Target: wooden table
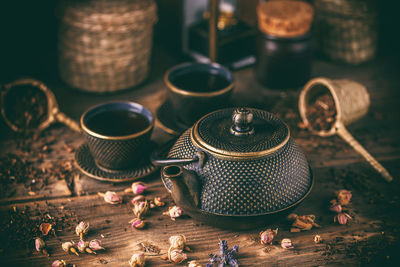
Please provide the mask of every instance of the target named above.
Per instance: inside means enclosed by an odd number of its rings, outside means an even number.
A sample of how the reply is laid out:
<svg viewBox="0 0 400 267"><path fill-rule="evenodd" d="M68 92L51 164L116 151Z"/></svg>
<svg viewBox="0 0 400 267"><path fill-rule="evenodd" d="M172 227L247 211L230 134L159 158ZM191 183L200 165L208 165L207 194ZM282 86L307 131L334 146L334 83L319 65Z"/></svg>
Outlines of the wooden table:
<svg viewBox="0 0 400 267"><path fill-rule="evenodd" d="M184 234L192 251L187 253L188 258L206 264L210 253L217 253L219 240L226 239L230 247L239 244L238 258L242 266L256 266L379 265L391 265L398 261L400 210L399 193L400 188L399 101L400 84L398 62L391 58L381 58L358 67L337 65L316 59L314 66L313 77L350 78L366 85L371 96L371 106L367 116L349 126L349 131L394 175L394 181L389 185L354 151L338 137L321 138L313 136L307 131L298 128L299 117L297 107L298 92L281 92L266 90L255 81L251 67L234 73L237 83L232 101L234 105L255 106L276 113L290 125L293 137L305 152L311 164L315 179L315 185L311 194L295 212L299 214L315 214L317 223L322 227L298 233L290 233L290 222L266 223L264 228L245 231L233 231L214 228L195 221L186 216L173 221L162 213L167 207L155 209L145 218L149 223L147 228L142 230L132 230L128 222L133 218L130 201L132 195L123 191L131 184L112 184L97 181L80 174L74 165L68 166L68 175L59 177L37 191L20 186L0 197L0 216L6 220L14 208L19 212L27 207L34 211L48 212L52 216L61 216L55 214L75 214L76 219L90 222L91 230L87 239L100 239L107 250L96 255L67 255L61 248L61 242L78 239L73 228L65 229L46 239L51 256L47 257L35 251L32 246L28 249L8 249L0 244L0 266L50 266L54 259L63 259L78 266L127 266L132 253L140 249L139 242L149 242L161 248L161 254L165 254L169 246L168 239L171 235ZM77 120L84 110L94 104L120 99L138 102L155 112L165 98L166 90L162 81L164 71L179 61L156 49L153 59L153 70L148 81L136 89L111 95L92 95L69 89L53 76L46 74L37 77L47 83L55 92L61 110ZM84 142L83 137L61 125L54 125L33 142L32 147L45 146L50 136L56 136L48 145L48 150L42 153L42 164L51 171L68 161L73 163L74 151ZM329 202L334 196L334 191L345 188L354 192L349 212L354 217L349 225L339 225L333 222L334 215L328 210ZM3 157L8 153L14 153L36 162L37 156L20 150L16 145L21 142L3 127L2 133L1 152ZM173 201L164 188L157 173L142 179L149 187L146 197L150 199L156 196L165 198L168 207ZM262 229L279 227L279 233L274 244L268 247L260 244L259 233ZM106 203L96 192L116 191L123 197L124 203L114 206ZM159 145L172 138L157 126L152 137ZM173 265L157 256L148 256L147 266L169 266ZM286 250L280 247L279 243L282 238L290 238L294 244L294 249ZM317 245L313 240L315 235L320 235L324 241ZM11 238L14 233L9 233L1 238Z"/></svg>

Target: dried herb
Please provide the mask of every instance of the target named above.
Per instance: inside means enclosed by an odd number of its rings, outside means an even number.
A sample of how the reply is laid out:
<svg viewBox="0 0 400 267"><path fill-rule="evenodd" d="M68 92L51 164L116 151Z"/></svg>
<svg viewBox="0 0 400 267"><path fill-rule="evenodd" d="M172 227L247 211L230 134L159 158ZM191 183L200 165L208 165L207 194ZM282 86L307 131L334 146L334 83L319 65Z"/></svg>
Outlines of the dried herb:
<svg viewBox="0 0 400 267"><path fill-rule="evenodd" d="M210 261L212 264L216 263L220 267L228 266L235 267L239 266L239 264L235 257L235 254L238 253L239 247L238 245L234 245L232 249L228 249L228 244L226 240L221 240L219 243L219 255L215 254L211 254L210 257Z"/></svg>
<svg viewBox="0 0 400 267"><path fill-rule="evenodd" d="M319 131L324 130L322 131L327 131L331 129L335 121L336 111L334 100L331 94L327 93L316 97L314 101L309 105L306 112L308 120L313 129Z"/></svg>

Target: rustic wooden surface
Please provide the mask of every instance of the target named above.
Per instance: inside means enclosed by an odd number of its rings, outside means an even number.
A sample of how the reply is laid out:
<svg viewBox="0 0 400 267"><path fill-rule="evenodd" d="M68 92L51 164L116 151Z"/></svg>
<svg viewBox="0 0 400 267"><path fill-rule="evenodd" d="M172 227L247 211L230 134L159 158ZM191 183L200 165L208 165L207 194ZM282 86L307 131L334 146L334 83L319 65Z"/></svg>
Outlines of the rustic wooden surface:
<svg viewBox="0 0 400 267"><path fill-rule="evenodd" d="M9 252L0 251L0 266L49 266L54 259L63 259L78 266L128 266L128 261L132 253L140 249L138 243L147 241L161 248L161 254L167 252L169 235L184 234L192 251L188 253L188 258L199 260L204 266L210 253L217 253L219 239L227 239L230 246L239 245L239 260L242 266L300 266L341 265L348 266L392 264L398 260L396 252L399 248L399 213L400 202L398 192L400 188L399 99L400 85L398 61L391 58L383 58L358 67L336 65L318 60L314 64L313 76L354 79L366 85L371 95L371 107L366 117L348 127L350 131L394 176L394 182L388 185L363 159L338 137L322 138L313 136L307 131L297 128L299 117L297 109L297 91L281 92L265 90L255 81L251 67L234 73L237 83L232 101L234 105L244 105L262 108L276 113L289 123L296 142L300 144L310 161L316 182L312 193L295 212L299 214L315 214L321 228L299 233L290 233L288 222L265 222L265 227L279 227L279 233L276 239L291 238L296 248L284 251L277 242L268 248L260 244L258 234L262 229L243 231L233 231L220 229L201 224L186 216L173 221L161 214L168 208L157 208L146 218L149 223L148 227L140 231L131 229L128 222L133 218L130 201L132 195L122 192L129 184L115 184L100 182L87 177L75 169L72 181L57 181L57 186L50 186L33 195L28 195L25 189L16 190L13 196L0 196L0 216L5 216L14 206L19 210L29 205L32 209L47 210L51 213L63 209L73 210L79 218L90 222L91 230L88 237L101 239L106 250L96 255L67 255L61 248L61 242L77 239L72 229L65 229L47 242L51 254L49 258L31 250L21 250ZM153 58L153 71L148 81L136 89L111 95L90 95L65 87L58 80L47 75L36 77L45 81L54 91L62 111L77 120L82 112L90 106L105 101L122 99L139 102L154 112L166 97L166 90L162 81L164 71L178 61L164 53L155 51ZM74 153L65 150L64 143L75 149L84 142L82 137L61 125L54 125L46 131L46 136L56 135L56 139L50 146L51 152L45 155L44 161L59 164L63 161L73 159ZM343 188L353 190L353 197L350 212L354 218L351 224L344 226L333 223L333 214L328 211L327 206L335 191ZM167 201L167 205L172 205L172 200L163 186L157 173L141 180L150 185L146 197L163 196ZM6 130L0 134L2 156L9 152L19 153L13 134ZM108 190L119 192L125 199L121 205L111 206L96 194ZM152 138L161 145L173 137L161 131L157 124ZM158 256L149 256L147 266L172 266ZM325 240L320 244L314 244L313 239L317 233Z"/></svg>

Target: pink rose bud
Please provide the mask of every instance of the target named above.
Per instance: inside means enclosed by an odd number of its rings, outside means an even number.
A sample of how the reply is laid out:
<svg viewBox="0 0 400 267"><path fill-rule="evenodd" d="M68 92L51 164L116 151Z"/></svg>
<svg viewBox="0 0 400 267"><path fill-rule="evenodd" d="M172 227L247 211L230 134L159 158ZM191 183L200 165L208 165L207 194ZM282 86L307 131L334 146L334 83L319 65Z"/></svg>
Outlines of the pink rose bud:
<svg viewBox="0 0 400 267"><path fill-rule="evenodd" d="M149 205L148 201L144 201L140 202L135 202L133 210L133 213L139 218L141 218L143 214L144 216L149 210Z"/></svg>
<svg viewBox="0 0 400 267"><path fill-rule="evenodd" d="M54 267L66 267L67 265L65 261L63 260L55 260L52 264L51 266Z"/></svg>
<svg viewBox="0 0 400 267"><path fill-rule="evenodd" d="M133 194L135 195L142 194L147 188L147 187L144 183L140 182L133 182L131 186Z"/></svg>
<svg viewBox="0 0 400 267"><path fill-rule="evenodd" d="M78 250L82 253L86 252L90 254L96 254L96 252L95 252L90 248L89 247L89 242L81 240L80 240L77 245Z"/></svg>
<svg viewBox="0 0 400 267"><path fill-rule="evenodd" d="M122 197L118 196L115 192L109 191L108 191L104 194L104 198L105 202L112 204L121 204L122 202Z"/></svg>
<svg viewBox="0 0 400 267"><path fill-rule="evenodd" d="M261 244L271 244L274 238L277 234L278 232L278 228L274 230L270 229L268 229L265 231L260 233L260 238Z"/></svg>
<svg viewBox="0 0 400 267"><path fill-rule="evenodd" d="M291 240L286 238L287 239L282 239L281 243L281 247L287 249L293 248L293 245Z"/></svg>
<svg viewBox="0 0 400 267"><path fill-rule="evenodd" d="M96 239L92 240L89 243L89 248L93 250L93 251L104 250L105 248L101 246L101 241Z"/></svg>
<svg viewBox="0 0 400 267"><path fill-rule="evenodd" d="M198 262L195 260L191 260L193 261L188 262L188 267L202 267L202 265Z"/></svg>
<svg viewBox="0 0 400 267"><path fill-rule="evenodd" d="M45 242L40 238L36 238L35 241L35 247L38 252L41 252L45 247Z"/></svg>
<svg viewBox="0 0 400 267"><path fill-rule="evenodd" d="M337 198L338 202L342 205L348 205L350 203L352 196L352 195L351 191L345 190L344 189L337 192Z"/></svg>
<svg viewBox="0 0 400 267"><path fill-rule="evenodd" d="M135 203L139 202L143 202L145 201L145 197L142 195L138 195L134 197L131 201L132 204L135 205Z"/></svg>
<svg viewBox="0 0 400 267"><path fill-rule="evenodd" d="M131 223L131 227L134 229L140 229L144 228L146 223L144 223L146 222L138 218L136 218L132 220Z"/></svg>
<svg viewBox="0 0 400 267"><path fill-rule="evenodd" d="M338 203L333 203L329 208L329 210L333 212L340 213L342 212L342 206Z"/></svg>
<svg viewBox="0 0 400 267"><path fill-rule="evenodd" d="M182 250L170 248L168 251L168 258L170 262L175 263L180 263L187 259L187 256Z"/></svg>
<svg viewBox="0 0 400 267"><path fill-rule="evenodd" d="M170 216L171 220L174 220L179 217L183 214L183 210L181 208L177 206L172 206L174 207L170 207L168 211L163 213L165 215L166 215Z"/></svg>
<svg viewBox="0 0 400 267"><path fill-rule="evenodd" d="M82 239L83 239L83 235L87 234L89 230L89 223L85 222L86 221L81 221L76 227L76 234Z"/></svg>
<svg viewBox="0 0 400 267"><path fill-rule="evenodd" d="M170 236L169 240L170 246L170 247L175 249L179 249L183 250L185 247L186 241L186 237L182 234L178 235Z"/></svg>
<svg viewBox="0 0 400 267"><path fill-rule="evenodd" d="M342 212L343 213L339 213L334 217L334 221L337 222L342 225L346 225L347 224L349 219L351 220L352 219L350 215L346 213Z"/></svg>
<svg viewBox="0 0 400 267"><path fill-rule="evenodd" d="M145 257L144 253L134 253L129 261L129 265L132 267L143 267L145 264Z"/></svg>
<svg viewBox="0 0 400 267"><path fill-rule="evenodd" d="M323 242L323 240L320 235L315 235L314 237L314 241L317 245L318 244Z"/></svg>

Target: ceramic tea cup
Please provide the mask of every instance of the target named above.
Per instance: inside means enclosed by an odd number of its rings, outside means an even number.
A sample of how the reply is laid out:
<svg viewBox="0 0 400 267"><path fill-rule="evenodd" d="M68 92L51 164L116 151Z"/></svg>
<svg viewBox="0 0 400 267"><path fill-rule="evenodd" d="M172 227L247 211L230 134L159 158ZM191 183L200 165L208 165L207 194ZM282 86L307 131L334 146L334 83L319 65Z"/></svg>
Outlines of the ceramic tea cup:
<svg viewBox="0 0 400 267"><path fill-rule="evenodd" d="M81 117L80 121L81 127L89 147L91 153L97 165L104 168L114 170L119 170L134 166L139 161L146 149L146 145L149 144L150 138L154 125L154 118L151 112L140 104L132 102L109 102L89 108Z"/></svg>
<svg viewBox="0 0 400 267"><path fill-rule="evenodd" d="M234 88L234 78L232 74L227 68L215 63L205 64L207 63L183 63L172 68L166 72L164 80L169 92L169 97L177 117L176 119L188 126L192 125L201 117L215 110L225 107Z"/></svg>

